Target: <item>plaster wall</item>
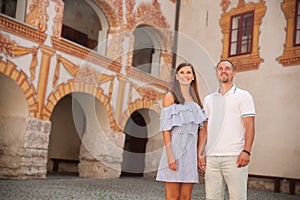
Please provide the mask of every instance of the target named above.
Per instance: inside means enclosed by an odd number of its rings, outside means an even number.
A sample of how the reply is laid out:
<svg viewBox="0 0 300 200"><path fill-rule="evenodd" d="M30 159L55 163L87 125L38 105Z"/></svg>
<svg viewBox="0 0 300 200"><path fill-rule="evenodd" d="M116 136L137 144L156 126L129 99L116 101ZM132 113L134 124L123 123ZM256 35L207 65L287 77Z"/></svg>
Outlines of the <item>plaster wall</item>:
<svg viewBox="0 0 300 200"><path fill-rule="evenodd" d="M260 49L260 55L264 60L260 65L258 70L239 72L235 80L235 84L240 88L248 90L253 96L256 108L256 135L249 170L250 174L264 175L285 177L300 178L300 174L298 167L300 163L300 155L298 131L298 120L300 117L300 94L296 88L300 83L300 66L296 66L284 67L276 61L276 58L282 55L284 47L286 34L285 28L287 23L281 8L281 1L276 0L274 1L266 1L267 10L260 27L259 45ZM203 47L212 61L209 65L197 65L199 71L204 71L203 67L207 69L210 73L203 74L202 80L209 80L215 79L214 67L221 57L222 47L222 34L219 23L222 11L218 3L214 1L190 1L190 3L182 6L180 25L180 31L194 39L196 43ZM188 54L195 55L195 49L191 49L181 44L182 51ZM230 9L237 6L237 1L230 1ZM214 92L217 88L216 83L213 87L209 87L208 92ZM209 89L215 87L214 91Z"/></svg>

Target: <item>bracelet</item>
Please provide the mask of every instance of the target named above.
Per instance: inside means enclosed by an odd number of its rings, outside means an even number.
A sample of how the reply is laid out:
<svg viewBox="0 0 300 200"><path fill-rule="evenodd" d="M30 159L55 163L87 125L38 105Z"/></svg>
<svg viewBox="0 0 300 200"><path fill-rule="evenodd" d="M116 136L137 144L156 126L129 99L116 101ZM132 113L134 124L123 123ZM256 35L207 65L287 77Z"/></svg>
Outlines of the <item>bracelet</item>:
<svg viewBox="0 0 300 200"><path fill-rule="evenodd" d="M244 152L248 154L250 157L251 155L252 154L248 151L244 149L244 150L241 151Z"/></svg>

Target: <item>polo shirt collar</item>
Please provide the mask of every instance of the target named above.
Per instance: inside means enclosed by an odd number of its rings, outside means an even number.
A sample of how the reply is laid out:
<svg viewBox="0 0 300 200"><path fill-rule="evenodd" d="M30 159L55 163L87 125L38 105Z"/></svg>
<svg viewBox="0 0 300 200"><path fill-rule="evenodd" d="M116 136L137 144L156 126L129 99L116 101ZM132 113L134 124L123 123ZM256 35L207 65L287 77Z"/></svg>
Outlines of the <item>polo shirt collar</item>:
<svg viewBox="0 0 300 200"><path fill-rule="evenodd" d="M237 88L234 84L233 85L230 90L226 93L223 95L226 96L232 94L234 94L236 92ZM220 91L219 87L216 93L219 95L221 95L219 91Z"/></svg>

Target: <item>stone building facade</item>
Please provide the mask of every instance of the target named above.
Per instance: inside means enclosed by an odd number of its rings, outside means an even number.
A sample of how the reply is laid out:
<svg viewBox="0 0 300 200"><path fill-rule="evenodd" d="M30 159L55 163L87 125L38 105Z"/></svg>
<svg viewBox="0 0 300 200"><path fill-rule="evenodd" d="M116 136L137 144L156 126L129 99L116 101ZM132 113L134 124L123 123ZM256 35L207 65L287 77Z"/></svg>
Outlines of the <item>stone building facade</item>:
<svg viewBox="0 0 300 200"><path fill-rule="evenodd" d="M297 121L300 117L299 110L300 95L297 88L300 82L298 31L297 21L299 17L298 0L222 0L218 1L188 0L175 1L171 0L32 0L24 1L16 0L12 5L1 8L0 23L0 110L0 176L11 178L45 178L48 171L67 171L76 172L82 177L107 178L131 174L154 177L163 144L161 135L158 130L162 96L167 90L174 65L184 61L192 63L196 69L201 98L217 89L214 67L220 58L231 59L236 65L238 72L235 82L237 86L248 90L253 95L256 107L256 134L249 174L298 180L300 176L298 168L300 161ZM235 30L244 30L243 34L239 38ZM239 28L239 22L245 23Z"/></svg>

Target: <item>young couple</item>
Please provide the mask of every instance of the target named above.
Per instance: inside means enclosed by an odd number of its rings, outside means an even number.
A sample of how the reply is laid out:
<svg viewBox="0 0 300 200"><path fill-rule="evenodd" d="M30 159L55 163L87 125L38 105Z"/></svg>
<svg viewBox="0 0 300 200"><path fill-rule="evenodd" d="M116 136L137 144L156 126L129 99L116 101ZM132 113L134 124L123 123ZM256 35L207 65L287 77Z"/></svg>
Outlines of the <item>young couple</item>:
<svg viewBox="0 0 300 200"><path fill-rule="evenodd" d="M246 91L238 88L234 85L233 80L236 75L235 66L228 60L220 60L216 67L216 74L219 84L219 89L215 92L205 97L203 106L198 93L196 77L193 65L186 63L182 63L177 67L170 90L163 98L163 107L161 111L160 124L160 129L163 133L164 147L159 166L156 180L165 182L165 195L167 200L180 200L191 199L194 184L199 182L198 172L205 173L205 191L206 199L223 200L226 184L229 192L230 199L235 200L242 200L247 199L247 190L248 168L254 136L254 124L255 110L253 100L250 94Z"/></svg>

